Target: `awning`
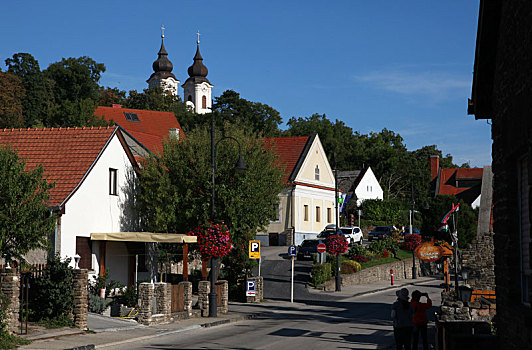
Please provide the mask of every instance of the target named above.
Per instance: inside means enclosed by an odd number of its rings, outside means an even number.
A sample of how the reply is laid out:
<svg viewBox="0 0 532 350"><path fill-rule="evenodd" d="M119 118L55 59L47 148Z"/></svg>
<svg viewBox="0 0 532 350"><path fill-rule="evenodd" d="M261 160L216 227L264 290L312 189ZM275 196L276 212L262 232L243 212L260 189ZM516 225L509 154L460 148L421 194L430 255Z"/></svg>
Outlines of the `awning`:
<svg viewBox="0 0 532 350"><path fill-rule="evenodd" d="M115 233L91 233L91 240L106 241L135 242L148 242L171 243L197 243L197 236L188 236L183 234L167 233L134 232L117 232Z"/></svg>

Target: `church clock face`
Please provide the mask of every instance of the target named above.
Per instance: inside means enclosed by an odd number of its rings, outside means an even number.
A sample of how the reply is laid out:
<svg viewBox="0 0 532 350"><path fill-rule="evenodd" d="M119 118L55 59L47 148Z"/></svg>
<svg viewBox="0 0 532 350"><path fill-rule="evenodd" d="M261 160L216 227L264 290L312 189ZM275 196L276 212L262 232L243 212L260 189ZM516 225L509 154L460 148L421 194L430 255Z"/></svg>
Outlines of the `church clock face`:
<svg viewBox="0 0 532 350"><path fill-rule="evenodd" d="M202 89L203 92L206 92L207 91L207 87L203 86Z"/></svg>

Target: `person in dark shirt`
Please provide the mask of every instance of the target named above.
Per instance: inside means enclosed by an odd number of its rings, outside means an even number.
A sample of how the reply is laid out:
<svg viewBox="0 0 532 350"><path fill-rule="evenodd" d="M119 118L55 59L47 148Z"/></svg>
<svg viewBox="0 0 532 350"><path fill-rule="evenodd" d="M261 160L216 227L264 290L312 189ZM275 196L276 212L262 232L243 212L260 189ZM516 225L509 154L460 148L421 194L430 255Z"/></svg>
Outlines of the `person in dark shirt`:
<svg viewBox="0 0 532 350"><path fill-rule="evenodd" d="M413 336L413 345L412 349L417 350L418 346L419 334L421 334L423 345L423 350L428 350L427 331L428 318L427 317L427 310L432 307L432 302L427 293L422 293L418 290L415 290L412 294L412 299L411 304L414 311L414 315L412 321L414 325ZM421 304L420 300L421 296L426 296L426 302Z"/></svg>
<svg viewBox="0 0 532 350"><path fill-rule="evenodd" d="M397 350L410 350L411 344L411 337L413 325L412 320L414 313L411 303L409 303L409 292L407 288L403 288L396 292L397 300L393 303L391 315L393 321L394 335Z"/></svg>

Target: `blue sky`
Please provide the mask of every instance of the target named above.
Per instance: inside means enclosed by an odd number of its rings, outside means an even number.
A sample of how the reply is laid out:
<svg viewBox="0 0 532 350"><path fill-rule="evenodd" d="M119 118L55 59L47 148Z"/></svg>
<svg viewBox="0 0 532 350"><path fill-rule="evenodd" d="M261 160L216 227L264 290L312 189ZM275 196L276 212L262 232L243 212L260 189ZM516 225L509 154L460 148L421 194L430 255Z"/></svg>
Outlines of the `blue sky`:
<svg viewBox="0 0 532 350"><path fill-rule="evenodd" d="M315 113L326 114L330 120L340 119L355 130L366 133L386 128L401 134L410 150L435 143L443 152L452 154L456 163L470 162L472 167L491 164L490 125L466 114L467 100L470 96L478 15L478 0L412 1L365 1L353 0L331 1L216 1L212 0L164 1L15 1L3 2L0 14L0 67L5 68L3 61L17 52L30 52L40 63L42 69L64 57L90 56L108 67L99 83L124 90L141 90L147 87L146 80L152 72L151 66L160 46L161 24L165 25L165 45L174 66L173 74L183 83L195 52L196 31L200 30L201 52L217 97L226 89L233 89L246 99L265 103L279 110L285 122L291 117L305 117Z"/></svg>

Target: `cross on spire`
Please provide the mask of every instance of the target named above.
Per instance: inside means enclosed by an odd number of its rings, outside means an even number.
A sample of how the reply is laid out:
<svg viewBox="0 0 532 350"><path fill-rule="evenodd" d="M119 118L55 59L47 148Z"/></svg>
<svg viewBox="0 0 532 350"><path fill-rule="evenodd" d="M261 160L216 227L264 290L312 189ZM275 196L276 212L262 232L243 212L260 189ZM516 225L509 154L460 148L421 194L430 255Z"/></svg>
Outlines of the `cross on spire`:
<svg viewBox="0 0 532 350"><path fill-rule="evenodd" d="M200 42L200 34L199 29L197 33L196 32L197 36L197 44L201 43Z"/></svg>
<svg viewBox="0 0 532 350"><path fill-rule="evenodd" d="M161 38L162 38L166 37L164 36L164 32L165 28L163 24L161 27L162 35L161 33Z"/></svg>

